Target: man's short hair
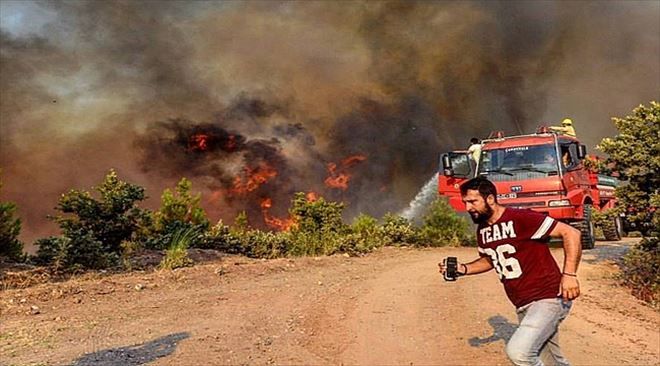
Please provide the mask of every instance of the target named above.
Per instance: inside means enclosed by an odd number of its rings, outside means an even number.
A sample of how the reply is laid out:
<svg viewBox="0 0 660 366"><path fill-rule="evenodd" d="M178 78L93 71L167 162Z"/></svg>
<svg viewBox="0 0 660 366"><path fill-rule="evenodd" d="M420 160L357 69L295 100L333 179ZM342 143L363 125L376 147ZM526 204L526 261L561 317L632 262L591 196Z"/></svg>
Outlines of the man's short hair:
<svg viewBox="0 0 660 366"><path fill-rule="evenodd" d="M464 196L466 195L468 190L478 190L480 195L486 200L489 195L493 195L496 203L497 201L497 191L495 186L492 182L487 179L483 177L479 176L471 179L463 183L460 187L461 195Z"/></svg>
<svg viewBox="0 0 660 366"><path fill-rule="evenodd" d="M475 144L479 143L479 139L477 138L473 138L469 141L473 144Z"/></svg>

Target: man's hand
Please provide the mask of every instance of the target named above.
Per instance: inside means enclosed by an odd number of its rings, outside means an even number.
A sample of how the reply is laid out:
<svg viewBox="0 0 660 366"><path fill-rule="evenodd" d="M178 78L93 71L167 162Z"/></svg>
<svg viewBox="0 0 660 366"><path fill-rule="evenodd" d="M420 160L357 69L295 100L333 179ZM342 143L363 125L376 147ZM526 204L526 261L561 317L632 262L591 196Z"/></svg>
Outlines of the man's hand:
<svg viewBox="0 0 660 366"><path fill-rule="evenodd" d="M438 263L439 269L439 273L444 277L446 273L446 267L444 259L443 261Z"/></svg>
<svg viewBox="0 0 660 366"><path fill-rule="evenodd" d="M568 301L573 300L579 296L580 294L579 282L576 277L563 274L562 277L560 287L560 294L564 301Z"/></svg>

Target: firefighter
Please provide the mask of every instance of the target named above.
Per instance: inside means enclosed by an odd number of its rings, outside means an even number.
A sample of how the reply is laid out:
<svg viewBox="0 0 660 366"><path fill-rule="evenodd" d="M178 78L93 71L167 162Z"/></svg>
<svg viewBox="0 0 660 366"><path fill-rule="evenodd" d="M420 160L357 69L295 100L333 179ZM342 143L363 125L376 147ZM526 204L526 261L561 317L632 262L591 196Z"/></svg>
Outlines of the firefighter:
<svg viewBox="0 0 660 366"><path fill-rule="evenodd" d="M575 137L576 137L576 133L573 124L572 120L568 118L567 118L562 121L562 126L550 126L549 128L551 131L570 136Z"/></svg>
<svg viewBox="0 0 660 366"><path fill-rule="evenodd" d="M479 139L477 138L472 138L470 141L470 145L468 149L469 155L470 153L470 157L474 162L475 164L478 163L481 153L481 144Z"/></svg>

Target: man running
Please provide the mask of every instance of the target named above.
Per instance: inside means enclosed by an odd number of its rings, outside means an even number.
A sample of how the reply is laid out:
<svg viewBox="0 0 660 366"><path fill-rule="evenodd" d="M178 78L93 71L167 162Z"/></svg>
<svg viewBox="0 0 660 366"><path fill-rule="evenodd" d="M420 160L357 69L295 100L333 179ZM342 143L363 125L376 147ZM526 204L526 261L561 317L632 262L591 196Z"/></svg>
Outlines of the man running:
<svg viewBox="0 0 660 366"><path fill-rule="evenodd" d="M558 326L568 314L573 301L580 293L577 271L581 255L580 232L567 224L561 223L546 215L529 210L507 208L498 204L496 188L493 183L481 176L465 182L461 187L462 199L473 221L478 224L477 235L479 259L458 265L459 276L483 273L495 268L509 298L516 308L519 320L519 326L506 346L506 354L515 365L543 365L540 355L549 353L558 365L569 365L562 354L558 342ZM561 237L563 241L564 255L563 271L560 270L549 250L547 243L549 237ZM440 262L440 272L444 274L446 267Z"/></svg>

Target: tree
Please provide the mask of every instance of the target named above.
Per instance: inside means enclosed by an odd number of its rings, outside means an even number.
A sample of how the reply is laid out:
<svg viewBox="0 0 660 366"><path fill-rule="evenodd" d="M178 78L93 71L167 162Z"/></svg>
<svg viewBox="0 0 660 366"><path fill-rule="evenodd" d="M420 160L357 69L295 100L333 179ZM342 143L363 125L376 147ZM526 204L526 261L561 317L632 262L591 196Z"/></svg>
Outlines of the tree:
<svg viewBox="0 0 660 366"><path fill-rule="evenodd" d="M289 212L294 222L290 232L291 236L291 246L288 254L297 256L302 255L327 255L332 254L338 251L342 245L340 238L344 235L348 233L349 229L348 225L344 224L342 220L343 204L335 202L329 202L321 197L317 200L309 200L304 192L299 192L294 195Z"/></svg>
<svg viewBox="0 0 660 366"><path fill-rule="evenodd" d="M161 209L155 213L156 220L155 221L157 228L162 229L175 222L185 222L194 225L200 225L208 227L209 223L204 209L200 207L201 194L191 195L192 183L184 177L177 184L173 193L170 189L165 189L161 197Z"/></svg>
<svg viewBox="0 0 660 366"><path fill-rule="evenodd" d="M616 193L620 210L626 210L628 220L640 227L650 227L653 232L660 226L660 178L660 102L651 102L649 107L642 105L633 110L633 114L622 118L612 118L619 132L615 137L603 139L597 148L610 156L605 161L606 165L612 165L628 183L618 188Z"/></svg>
<svg viewBox="0 0 660 366"><path fill-rule="evenodd" d="M21 260L23 256L23 244L18 238L21 228L21 222L19 218L15 218L14 215L16 211L16 205L11 202L0 202L0 256L4 256L12 260ZM2 187L2 183L0 180L0 188Z"/></svg>
<svg viewBox="0 0 660 366"><path fill-rule="evenodd" d="M612 118L619 132L616 137L603 139L597 148L610 155L605 163L613 166L629 184L616 189L619 211L625 210L628 220L643 229L642 234L648 236L630 250L623 258L622 271L622 281L629 286L637 297L656 305L660 304L660 241L657 236L660 225L660 147L660 102L651 102L649 107L642 105L633 110L633 114L624 118Z"/></svg>
<svg viewBox="0 0 660 366"><path fill-rule="evenodd" d="M188 232L187 241L190 246L197 246L201 243L202 235L208 230L210 225L205 211L200 206L201 194L194 195L191 193L192 183L184 177L177 184L174 191L166 188L161 196L161 208L153 214L151 220L153 224L147 231L146 245L150 248L161 249L166 249L175 238L176 234L180 232Z"/></svg>
<svg viewBox="0 0 660 366"><path fill-rule="evenodd" d="M143 200L145 196L143 188L120 180L114 170L110 170L102 184L94 188L100 194L100 199L95 199L89 191L72 190L62 195L56 208L64 214L52 218L59 224L62 234L62 238L48 238L36 242L39 247L37 254L39 261L47 263L57 260L67 267L78 265L89 268L100 268L110 265L120 254L122 241L131 239L140 222L146 213L136 206L136 202ZM57 257L53 257L52 253L59 253Z"/></svg>
<svg viewBox="0 0 660 366"><path fill-rule="evenodd" d="M447 245L456 246L471 244L471 237L468 233L469 227L469 223L463 218L457 215L445 198L439 198L432 204L424 218L423 225L421 229L421 237L431 246L443 246Z"/></svg>

